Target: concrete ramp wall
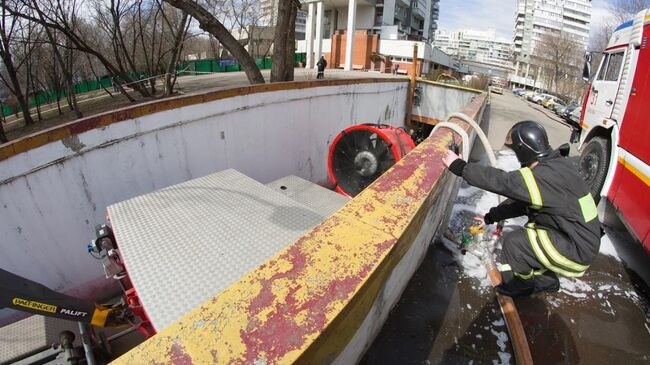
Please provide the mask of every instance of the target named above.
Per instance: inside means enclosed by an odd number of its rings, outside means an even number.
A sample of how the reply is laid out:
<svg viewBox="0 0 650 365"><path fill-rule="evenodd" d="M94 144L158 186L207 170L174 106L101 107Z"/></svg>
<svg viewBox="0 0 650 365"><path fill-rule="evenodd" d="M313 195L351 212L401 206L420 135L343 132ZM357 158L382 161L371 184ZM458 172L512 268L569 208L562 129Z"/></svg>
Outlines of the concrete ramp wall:
<svg viewBox="0 0 650 365"><path fill-rule="evenodd" d="M416 85L420 92L419 105L415 105L412 112L412 119L424 123L432 125L445 118L451 113L461 111L476 95L480 94L480 91L466 87L424 80L419 80Z"/></svg>

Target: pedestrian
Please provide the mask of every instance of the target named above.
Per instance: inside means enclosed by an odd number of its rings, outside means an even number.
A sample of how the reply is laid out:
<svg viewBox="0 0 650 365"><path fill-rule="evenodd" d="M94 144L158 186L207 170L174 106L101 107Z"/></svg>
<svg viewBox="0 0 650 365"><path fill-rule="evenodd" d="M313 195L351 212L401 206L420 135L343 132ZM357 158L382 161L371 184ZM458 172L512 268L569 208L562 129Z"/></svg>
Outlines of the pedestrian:
<svg viewBox="0 0 650 365"><path fill-rule="evenodd" d="M394 74L398 75L397 74L399 73L399 69L400 65L398 64L395 65L395 70Z"/></svg>
<svg viewBox="0 0 650 365"><path fill-rule="evenodd" d="M112 88L114 92L118 92L119 91L116 81L114 77L111 77L111 82Z"/></svg>
<svg viewBox="0 0 650 365"><path fill-rule="evenodd" d="M484 224L491 224L510 218L528 215L527 224L504 235L499 267L504 281L495 289L499 293L513 297L529 295L537 292L558 291L560 285L556 274L567 277L581 277L599 253L601 229L594 200L574 164L567 157L570 148L566 144L555 150L551 149L545 129L538 122L522 121L514 125L507 134L505 146L513 149L522 168L511 172L464 161L452 151L448 151L442 161L452 173L461 177L471 185L499 194L508 198L498 206L492 208L482 218Z"/></svg>
<svg viewBox="0 0 650 365"><path fill-rule="evenodd" d="M317 63L318 74L317 75L317 79L323 79L324 77L324 71L327 66L327 63L324 57L322 55Z"/></svg>

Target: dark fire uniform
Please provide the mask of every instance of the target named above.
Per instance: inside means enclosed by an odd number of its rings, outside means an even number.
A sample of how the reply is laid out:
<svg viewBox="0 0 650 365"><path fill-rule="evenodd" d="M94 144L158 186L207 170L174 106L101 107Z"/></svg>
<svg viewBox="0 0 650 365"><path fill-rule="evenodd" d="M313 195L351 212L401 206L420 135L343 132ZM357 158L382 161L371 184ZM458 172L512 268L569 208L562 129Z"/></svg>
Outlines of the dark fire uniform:
<svg viewBox="0 0 650 365"><path fill-rule="evenodd" d="M594 201L578 172L576 166L558 150L554 150L547 156L539 158L539 163L532 169L527 167L511 172L458 160L454 161L449 168L455 174L464 178L469 184L501 195L509 198L497 207L492 208L486 216L486 223L496 222L510 218L527 215L529 219L524 229L517 229L504 235L501 262L505 264L501 271L510 270L518 277L527 280L543 274L547 269L565 277L581 277L598 254L600 243L600 226Z"/></svg>

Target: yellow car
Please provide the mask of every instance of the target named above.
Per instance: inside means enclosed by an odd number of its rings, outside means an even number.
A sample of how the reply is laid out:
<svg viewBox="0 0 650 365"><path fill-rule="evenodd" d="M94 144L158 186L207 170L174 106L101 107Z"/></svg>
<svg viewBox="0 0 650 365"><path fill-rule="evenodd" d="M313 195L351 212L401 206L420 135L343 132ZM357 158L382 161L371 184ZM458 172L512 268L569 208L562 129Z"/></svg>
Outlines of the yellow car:
<svg viewBox="0 0 650 365"><path fill-rule="evenodd" d="M546 108L553 109L553 106L557 104L564 105L564 103L559 99L555 97L550 97L548 98L542 102L542 105Z"/></svg>

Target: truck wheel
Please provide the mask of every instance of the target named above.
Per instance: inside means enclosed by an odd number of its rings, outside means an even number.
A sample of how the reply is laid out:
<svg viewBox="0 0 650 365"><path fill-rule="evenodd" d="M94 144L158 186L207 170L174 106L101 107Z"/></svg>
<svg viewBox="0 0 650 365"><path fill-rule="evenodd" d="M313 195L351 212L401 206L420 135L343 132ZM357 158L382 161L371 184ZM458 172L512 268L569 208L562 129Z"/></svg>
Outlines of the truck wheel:
<svg viewBox="0 0 650 365"><path fill-rule="evenodd" d="M579 171L589 188L597 204L600 199L600 193L603 187L608 170L610 154L607 139L600 137L594 137L586 145L581 154L579 162Z"/></svg>

